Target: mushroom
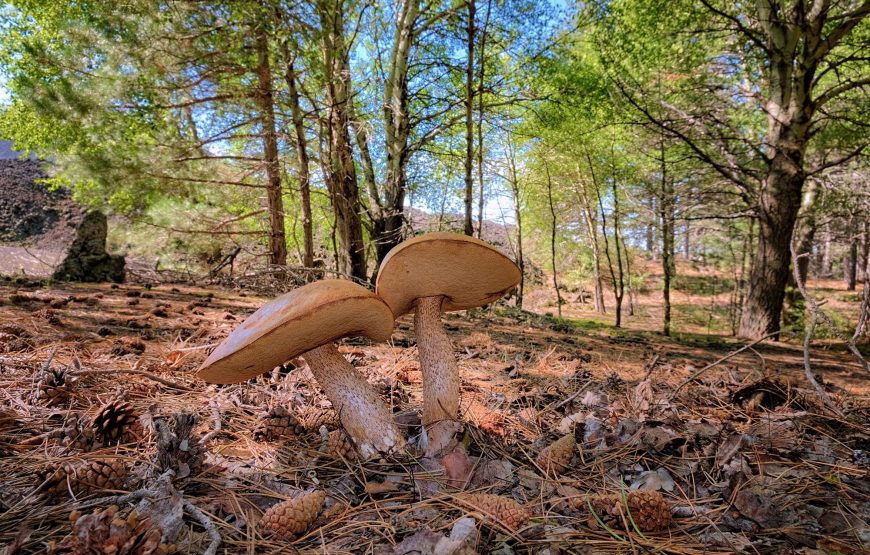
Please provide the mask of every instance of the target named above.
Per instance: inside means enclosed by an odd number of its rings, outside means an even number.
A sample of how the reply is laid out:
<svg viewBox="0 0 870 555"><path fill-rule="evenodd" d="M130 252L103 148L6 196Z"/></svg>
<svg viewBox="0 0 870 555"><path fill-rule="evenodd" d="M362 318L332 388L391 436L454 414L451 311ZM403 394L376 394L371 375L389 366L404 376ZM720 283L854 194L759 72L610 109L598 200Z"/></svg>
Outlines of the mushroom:
<svg viewBox="0 0 870 555"><path fill-rule="evenodd" d="M375 391L338 350L333 342L343 337L362 335L377 341L384 341L390 337L394 323L393 314L384 302L367 289L346 280L323 280L298 288L263 305L231 333L210 355L197 372L200 377L209 382L222 384L243 382L297 356L302 356L339 416L342 425L364 458L395 451L404 446L404 439L392 418L391 413Z"/></svg>
<svg viewBox="0 0 870 555"><path fill-rule="evenodd" d="M460 377L450 341L441 322L440 313L462 310L485 305L502 297L520 282L520 270L513 261L489 244L469 236L438 232L415 237L394 247L383 260L377 278L376 291L397 317L415 311L414 322L423 379L424 408L422 417L427 456L443 455L450 448L453 437L458 429L457 417L459 407Z"/></svg>

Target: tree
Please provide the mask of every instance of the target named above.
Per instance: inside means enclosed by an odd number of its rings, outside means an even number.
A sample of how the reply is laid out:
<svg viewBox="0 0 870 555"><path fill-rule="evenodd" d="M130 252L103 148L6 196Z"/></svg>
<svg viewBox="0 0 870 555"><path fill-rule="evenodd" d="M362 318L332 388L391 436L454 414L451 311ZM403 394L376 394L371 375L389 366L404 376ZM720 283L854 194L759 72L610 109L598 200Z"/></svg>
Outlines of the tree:
<svg viewBox="0 0 870 555"><path fill-rule="evenodd" d="M257 87L252 90L259 109L259 116L262 133L264 160L267 177L267 193L270 229L269 239L270 264L284 266L287 262L287 251L285 234L281 176L278 154L278 146L275 125L275 113L272 89L272 73L269 55L269 46L266 25L262 22L253 29L257 58L256 73L258 81Z"/></svg>
<svg viewBox="0 0 870 555"><path fill-rule="evenodd" d="M327 0L317 0L315 7L319 18L325 90L327 135L325 154L328 162L325 167L326 181L334 211L336 229L341 243L341 265L344 272L359 280L367 280L366 251L362 231L361 208L355 163L349 128L352 97L349 58L350 45L345 39L344 3Z"/></svg>
<svg viewBox="0 0 870 555"><path fill-rule="evenodd" d="M703 12L688 4L667 4L672 16L661 25L662 3L637 3L630 0L601 8L597 13L609 34L604 42L614 81L632 107L670 136L683 141L697 157L737 189L758 220L757 252L749 272L748 290L741 318L740 335L751 338L778 331L790 262L789 246L807 179L860 155L868 145L865 127L849 111L861 110L861 92L870 87L870 64L861 52L870 47L870 30L865 20L870 11L870 2L818 2L759 0L752 9L740 4L702 0ZM669 84L661 95L653 70L662 70ZM674 31L695 30L675 36L693 37L674 44ZM755 109L763 110L764 118L754 117Z"/></svg>

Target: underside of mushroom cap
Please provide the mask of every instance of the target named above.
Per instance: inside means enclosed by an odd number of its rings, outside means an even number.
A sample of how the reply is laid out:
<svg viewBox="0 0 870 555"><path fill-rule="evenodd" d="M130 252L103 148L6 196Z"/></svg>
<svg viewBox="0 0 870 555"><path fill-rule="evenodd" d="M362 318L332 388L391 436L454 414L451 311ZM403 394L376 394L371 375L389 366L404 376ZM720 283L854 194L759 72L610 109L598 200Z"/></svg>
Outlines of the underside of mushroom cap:
<svg viewBox="0 0 870 555"><path fill-rule="evenodd" d="M487 304L502 297L519 283L520 271L514 262L488 243L468 236L451 233L436 232L416 237L402 243L390 251L382 262L377 279L376 292L389 306L396 317L411 312L418 298L440 296L446 297L442 306L444 312L469 309Z"/></svg>
<svg viewBox="0 0 870 555"><path fill-rule="evenodd" d="M197 372L199 377L211 383L236 383L252 378L312 349L348 336L365 336L377 341L386 341L392 333L394 318L388 306L370 291L361 286L347 280L322 280L293 290L265 304L233 331L210 355Z"/></svg>

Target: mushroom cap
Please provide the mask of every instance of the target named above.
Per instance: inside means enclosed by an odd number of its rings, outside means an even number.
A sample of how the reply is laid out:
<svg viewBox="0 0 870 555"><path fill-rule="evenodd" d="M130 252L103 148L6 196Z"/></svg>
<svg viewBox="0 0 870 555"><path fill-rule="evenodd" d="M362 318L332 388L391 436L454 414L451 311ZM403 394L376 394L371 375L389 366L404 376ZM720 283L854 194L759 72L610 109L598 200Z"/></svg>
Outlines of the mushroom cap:
<svg viewBox="0 0 870 555"><path fill-rule="evenodd" d="M442 308L444 312L469 309L487 304L500 298L515 287L520 281L520 271L514 262L488 243L472 237L453 233L437 232L415 237L394 247L383 260L377 278L376 291L397 317L412 311L418 298L437 296L445 296Z"/></svg>
<svg viewBox="0 0 870 555"><path fill-rule="evenodd" d="M394 323L393 315L387 305L373 293L361 286L347 280L322 280L293 290L272 300L261 307L232 332L209 356L198 371L198 376L210 383L238 383L256 376L308 351L347 336L364 335L376 341L385 341L390 337Z"/></svg>

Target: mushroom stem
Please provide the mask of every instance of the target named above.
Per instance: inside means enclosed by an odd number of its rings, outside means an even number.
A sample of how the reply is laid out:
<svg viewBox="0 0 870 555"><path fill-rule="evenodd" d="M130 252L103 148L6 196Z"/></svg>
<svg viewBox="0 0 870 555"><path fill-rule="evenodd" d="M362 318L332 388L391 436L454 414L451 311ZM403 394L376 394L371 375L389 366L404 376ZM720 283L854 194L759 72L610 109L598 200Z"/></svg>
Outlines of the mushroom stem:
<svg viewBox="0 0 870 555"><path fill-rule="evenodd" d="M340 419L342 426L354 442L363 458L368 459L383 453L393 452L403 447L405 442L388 409L376 392L338 350L334 344L329 343L306 352L302 355L308 364L316 380L331 402Z"/></svg>
<svg viewBox="0 0 870 555"><path fill-rule="evenodd" d="M458 369L451 343L441 322L441 309L444 296L422 297L417 300L414 323L422 375L424 404L422 418L427 438L426 455L433 456L444 453L451 445L454 436L458 428L457 418L459 409L460 381Z"/></svg>

